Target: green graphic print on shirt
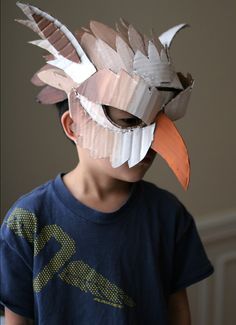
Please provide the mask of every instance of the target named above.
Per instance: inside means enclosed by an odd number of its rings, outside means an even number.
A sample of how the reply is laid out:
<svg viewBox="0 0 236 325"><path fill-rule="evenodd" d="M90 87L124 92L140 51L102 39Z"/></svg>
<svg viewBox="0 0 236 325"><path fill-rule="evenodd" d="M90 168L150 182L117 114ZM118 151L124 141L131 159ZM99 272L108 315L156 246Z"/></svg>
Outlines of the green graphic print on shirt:
<svg viewBox="0 0 236 325"><path fill-rule="evenodd" d="M60 249L42 269L33 280L33 288L36 293L40 292L54 276L58 275L61 280L70 285L77 287L84 292L90 292L93 296L95 301L113 306L117 308L123 308L125 305L129 307L134 307L135 303L133 299L126 294L123 290L100 274L94 269L84 262L82 260L72 261L58 274L60 270L71 258L76 252L76 246L75 242L60 226L53 224L44 226L38 235L36 234L37 226L37 219L35 214L27 210L16 207L5 222L8 228L17 235L26 239L34 248L34 256L36 257L44 248L47 243L53 238L61 245Z"/></svg>

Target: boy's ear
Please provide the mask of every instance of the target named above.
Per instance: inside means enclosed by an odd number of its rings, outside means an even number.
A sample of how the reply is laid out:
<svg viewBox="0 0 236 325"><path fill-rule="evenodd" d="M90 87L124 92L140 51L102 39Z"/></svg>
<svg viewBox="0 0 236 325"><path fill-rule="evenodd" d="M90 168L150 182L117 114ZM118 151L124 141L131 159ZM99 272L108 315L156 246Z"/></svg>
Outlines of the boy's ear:
<svg viewBox="0 0 236 325"><path fill-rule="evenodd" d="M74 122L73 121L69 113L69 111L65 111L61 117L61 123L65 133L69 139L76 143L77 136L75 134L72 127Z"/></svg>

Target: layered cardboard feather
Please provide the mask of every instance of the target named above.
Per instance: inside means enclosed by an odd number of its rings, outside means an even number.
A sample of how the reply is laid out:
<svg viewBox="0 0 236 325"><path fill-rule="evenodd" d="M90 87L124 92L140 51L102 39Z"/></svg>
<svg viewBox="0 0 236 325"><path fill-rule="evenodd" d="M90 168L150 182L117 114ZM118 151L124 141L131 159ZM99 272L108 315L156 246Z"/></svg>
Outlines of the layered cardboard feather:
<svg viewBox="0 0 236 325"><path fill-rule="evenodd" d="M158 53L162 53L161 52L164 48L164 47L160 41L157 35L154 30L155 29L151 29L151 41L155 46L158 52Z"/></svg>
<svg viewBox="0 0 236 325"><path fill-rule="evenodd" d="M122 18L121 17L119 23L116 23L116 29L120 37L128 44L129 44L128 29L129 23L127 22Z"/></svg>
<svg viewBox="0 0 236 325"><path fill-rule="evenodd" d="M134 73L133 72L133 64L134 54L130 47L127 44L120 36L117 36L116 39L116 48L117 52L121 59L125 67L125 70L130 74Z"/></svg>
<svg viewBox="0 0 236 325"><path fill-rule="evenodd" d="M118 23L116 23L116 30L119 36L123 39L126 44L129 44L128 31L128 26L125 24L123 19L121 18L120 17L120 22Z"/></svg>
<svg viewBox="0 0 236 325"><path fill-rule="evenodd" d="M108 45L103 41L99 39L97 39L96 42L96 48L98 52L100 55L100 60L104 61L103 62L103 65L105 69L110 70L118 74L121 69L125 69L125 66L118 53L114 50Z"/></svg>
<svg viewBox="0 0 236 325"><path fill-rule="evenodd" d="M144 41L140 33L131 25L129 25L128 30L128 35L129 43L135 54L137 52L135 51L140 51L141 53L146 54L145 50L145 46Z"/></svg>
<svg viewBox="0 0 236 325"><path fill-rule="evenodd" d="M97 39L101 39L103 41L108 45L115 50L116 48L116 40L117 32L113 29L106 25L102 23L95 21L91 21L90 24L90 29Z"/></svg>
<svg viewBox="0 0 236 325"><path fill-rule="evenodd" d="M183 89L182 85L179 80L174 70L173 65L169 61L163 49L159 55L157 48L150 40L148 48L148 57L144 55L139 51L137 51L134 57L133 66L134 71L139 75L143 77L148 84L154 87L166 87L179 89Z"/></svg>
<svg viewBox="0 0 236 325"><path fill-rule="evenodd" d="M81 40L81 45L84 49L94 64L96 66L97 70L104 69L104 65L103 61L101 57L101 53L98 53L96 47L96 37L93 35L87 32L86 32L82 35Z"/></svg>

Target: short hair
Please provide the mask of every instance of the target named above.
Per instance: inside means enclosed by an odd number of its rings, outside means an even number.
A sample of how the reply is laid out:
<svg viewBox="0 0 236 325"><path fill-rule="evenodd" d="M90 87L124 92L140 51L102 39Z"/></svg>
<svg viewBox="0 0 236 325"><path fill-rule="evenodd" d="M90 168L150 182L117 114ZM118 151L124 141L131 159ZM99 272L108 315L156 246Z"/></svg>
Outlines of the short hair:
<svg viewBox="0 0 236 325"><path fill-rule="evenodd" d="M65 112L69 110L69 108L68 99L66 99L62 101L55 104L57 109L59 118L61 119L62 116Z"/></svg>
<svg viewBox="0 0 236 325"><path fill-rule="evenodd" d="M55 104L56 108L57 108L58 116L61 122L61 118L64 113L69 110L69 108L68 99L66 99L62 101ZM71 143L73 143L75 145L74 141L73 141L70 139L69 139Z"/></svg>

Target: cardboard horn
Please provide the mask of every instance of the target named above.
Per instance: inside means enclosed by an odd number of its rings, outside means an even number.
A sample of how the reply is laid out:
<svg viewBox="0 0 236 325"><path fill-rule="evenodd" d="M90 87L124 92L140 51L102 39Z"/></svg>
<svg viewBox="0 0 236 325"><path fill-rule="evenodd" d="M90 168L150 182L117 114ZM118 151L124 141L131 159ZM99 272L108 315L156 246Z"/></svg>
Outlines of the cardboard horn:
<svg viewBox="0 0 236 325"><path fill-rule="evenodd" d="M184 189L187 190L189 184L190 174L190 164L188 152L185 144L180 134L176 128L173 122L162 112L160 112L157 117L156 122L156 129L154 135L154 139L151 147L165 160L176 176L178 180Z"/></svg>

